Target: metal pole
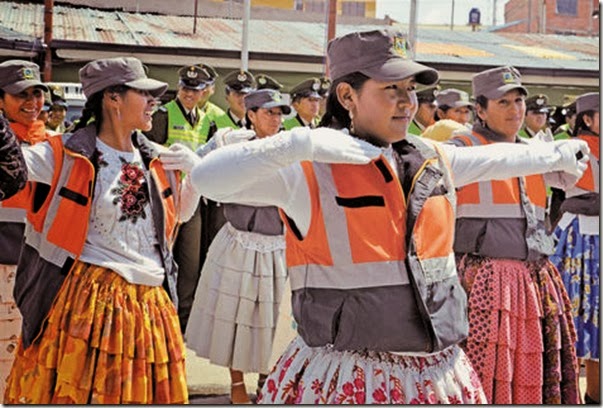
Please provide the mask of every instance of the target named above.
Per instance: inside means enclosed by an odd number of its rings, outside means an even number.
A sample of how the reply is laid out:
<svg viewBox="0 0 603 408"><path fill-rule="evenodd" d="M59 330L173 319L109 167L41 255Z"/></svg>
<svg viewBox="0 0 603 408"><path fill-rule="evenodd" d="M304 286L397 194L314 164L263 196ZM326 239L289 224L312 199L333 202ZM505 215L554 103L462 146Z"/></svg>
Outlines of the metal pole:
<svg viewBox="0 0 603 408"><path fill-rule="evenodd" d="M327 15L327 33L325 45L324 60L324 68L325 76L329 75L328 65L326 59L326 52L329 41L330 41L335 37L336 33L336 27L337 5L337 0L329 0L328 4Z"/></svg>
<svg viewBox="0 0 603 408"><path fill-rule="evenodd" d="M198 11L198 0L194 0L194 17L193 34L197 33L196 32L197 19Z"/></svg>
<svg viewBox="0 0 603 408"><path fill-rule="evenodd" d="M450 31L454 30L454 14L455 4L455 0L452 0L451 18L450 28L452 30Z"/></svg>
<svg viewBox="0 0 603 408"><path fill-rule="evenodd" d="M53 10L54 0L45 0L44 15L44 32L45 54L43 74L44 78L44 82L50 82L52 79L52 52L51 45L52 41L53 25Z"/></svg>
<svg viewBox="0 0 603 408"><path fill-rule="evenodd" d="M251 7L250 0L245 0L244 3L243 24L242 35L242 42L241 65L241 69L248 70L249 49L248 46L248 37L250 14L250 9Z"/></svg>
<svg viewBox="0 0 603 408"><path fill-rule="evenodd" d="M496 20L497 14L497 0L493 0L493 9L492 26L494 26L494 28L497 24L497 18Z"/></svg>
<svg viewBox="0 0 603 408"><path fill-rule="evenodd" d="M527 33L531 33L532 17L532 0L528 0L528 14L527 21L528 25L527 29Z"/></svg>
<svg viewBox="0 0 603 408"><path fill-rule="evenodd" d="M416 50L415 52L416 46L415 48L416 43L417 17L417 0L411 0L410 7L409 31L409 43L411 47L411 58L415 60Z"/></svg>

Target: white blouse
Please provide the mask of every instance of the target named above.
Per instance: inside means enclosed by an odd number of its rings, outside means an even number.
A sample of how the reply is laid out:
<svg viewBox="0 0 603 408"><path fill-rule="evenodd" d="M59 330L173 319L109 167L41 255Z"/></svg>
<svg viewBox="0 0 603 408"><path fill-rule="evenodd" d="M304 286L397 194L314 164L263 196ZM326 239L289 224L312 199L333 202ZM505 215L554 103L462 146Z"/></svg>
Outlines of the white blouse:
<svg viewBox="0 0 603 408"><path fill-rule="evenodd" d="M148 181L150 176L144 169L139 151L127 152L119 151L110 147L97 138L97 149L100 153L98 171L88 227L88 234L79 260L111 269L131 283L153 286L160 286L163 282L165 273L158 247L157 235L151 214L149 199ZM54 170L54 160L51 147L47 142L22 148L28 167L28 180L50 184Z"/></svg>

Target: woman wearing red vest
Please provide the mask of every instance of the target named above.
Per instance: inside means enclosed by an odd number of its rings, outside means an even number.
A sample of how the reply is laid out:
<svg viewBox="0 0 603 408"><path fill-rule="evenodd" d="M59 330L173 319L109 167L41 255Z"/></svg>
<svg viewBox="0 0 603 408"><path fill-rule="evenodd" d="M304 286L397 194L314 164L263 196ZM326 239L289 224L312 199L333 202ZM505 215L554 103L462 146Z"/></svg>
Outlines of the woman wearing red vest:
<svg viewBox="0 0 603 408"><path fill-rule="evenodd" d="M600 244L599 240L600 194L600 135L600 93L588 93L578 97L576 101L577 116L575 136L587 142L590 148L589 166L582 177L575 186L566 191L566 199L561 205L562 216L554 231L554 235L557 241L556 252L550 259L559 269L570 300L574 324L577 332L576 350L578 358L583 359L586 367L586 388L585 402L599 405L600 399L599 366L599 349L600 335L599 331L600 303Z"/></svg>
<svg viewBox="0 0 603 408"><path fill-rule="evenodd" d="M292 293L292 308L299 336L291 342L271 371L257 400L261 403L366 403L486 403L479 378L459 345L467 336L466 296L457 276L453 247L456 187L482 180L522 176L560 169L580 177L586 165L575 158L578 151L588 152L586 143L576 140L531 146L515 144L461 148L440 144L407 134L407 129L417 109L416 83L431 85L439 79L436 71L409 59L408 43L402 33L386 30L351 33L330 41L328 48L329 71L333 81L322 125L333 128L297 128L266 139L221 148L204 157L192 170L192 183L203 195L220 202L241 202L279 206L286 229L286 258Z"/></svg>
<svg viewBox="0 0 603 408"><path fill-rule="evenodd" d="M578 178L544 170L542 174L485 181L464 186L457 193L457 216L454 249L457 256L459 275L468 294L469 334L464 348L480 378L489 402L494 404L579 404L578 385L578 369L574 344L575 336L569 301L559 273L547 256L553 253L553 240L545 231L546 184L561 188L573 185ZM509 66L490 69L473 75L472 82L476 111L476 123L466 135L452 137L452 143L459 145L491 145L502 146L526 144L517 136L524 117L526 89L522 86L520 72ZM530 144L538 148L548 148L550 143L536 142Z"/></svg>
<svg viewBox="0 0 603 408"><path fill-rule="evenodd" d="M188 402L184 358L184 346L175 307L175 266L170 252L178 223L190 217L199 199L186 179L182 183L179 171L165 171L158 157L160 147L149 142L137 129L149 130L156 98L166 90L167 84L148 78L140 61L127 57L91 61L80 70L80 78L87 100L83 115L74 132L23 148L29 180L36 183L29 200L24 240L18 266L14 294L24 321L16 358L7 382L4 403L55 404L184 403ZM41 106L44 98L35 96Z"/></svg>
<svg viewBox="0 0 603 408"><path fill-rule="evenodd" d="M49 90L40 80L39 67L34 63L22 60L9 60L0 64L0 108L8 122L13 133L21 145L32 145L45 140L50 136L43 122L37 118L44 104L44 92ZM4 199L0 204L0 280L7 283L0 288L0 306L4 311L0 317L0 349L14 351L20 331L21 317L15 305L13 294L17 265L24 233L27 204L33 187L33 183L28 183L20 192L9 199ZM13 361L14 353L12 352L0 361L0 393L4 394L5 380Z"/></svg>

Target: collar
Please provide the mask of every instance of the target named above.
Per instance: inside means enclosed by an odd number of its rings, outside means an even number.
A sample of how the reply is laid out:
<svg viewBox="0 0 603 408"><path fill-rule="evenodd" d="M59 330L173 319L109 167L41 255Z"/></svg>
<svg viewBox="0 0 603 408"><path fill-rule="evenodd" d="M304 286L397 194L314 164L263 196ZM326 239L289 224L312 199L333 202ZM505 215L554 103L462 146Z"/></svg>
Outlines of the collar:
<svg viewBox="0 0 603 408"><path fill-rule="evenodd" d="M45 125L43 121L36 120L32 124L28 126L21 123L15 122L10 122L10 126L13 131L20 142L24 142L32 145L47 139L47 133Z"/></svg>

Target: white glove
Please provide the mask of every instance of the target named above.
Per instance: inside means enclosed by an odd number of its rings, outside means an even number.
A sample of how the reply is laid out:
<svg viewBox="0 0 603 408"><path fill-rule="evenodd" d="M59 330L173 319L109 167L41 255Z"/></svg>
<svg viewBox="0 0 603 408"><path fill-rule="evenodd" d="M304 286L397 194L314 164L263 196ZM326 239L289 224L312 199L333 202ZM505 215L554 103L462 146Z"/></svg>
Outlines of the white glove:
<svg viewBox="0 0 603 408"><path fill-rule="evenodd" d="M382 152L380 148L360 139L352 137L338 130L327 128L317 128L309 131L309 135L311 146L311 157L308 159L319 162L330 163L366 164L380 156Z"/></svg>
<svg viewBox="0 0 603 408"><path fill-rule="evenodd" d="M201 161L201 158L189 148L184 145L177 143L175 143L170 146L168 150L160 153L159 157L163 164L164 169L169 170L179 170L185 173L189 173L196 164Z"/></svg>
<svg viewBox="0 0 603 408"><path fill-rule="evenodd" d="M248 129L242 129L222 128L217 131L213 137L216 139L217 147L221 147L227 145L238 143L250 140L255 136L255 131Z"/></svg>
<svg viewBox="0 0 603 408"><path fill-rule="evenodd" d="M569 139L553 141L554 149L560 156L554 166L553 170L560 170L580 178L586 169L589 158L590 149L585 141L573 138L575 139Z"/></svg>
<svg viewBox="0 0 603 408"><path fill-rule="evenodd" d="M554 137L550 129L546 128L543 132L543 130L538 131L534 137L534 139L535 139L542 142L550 142L554 141Z"/></svg>

